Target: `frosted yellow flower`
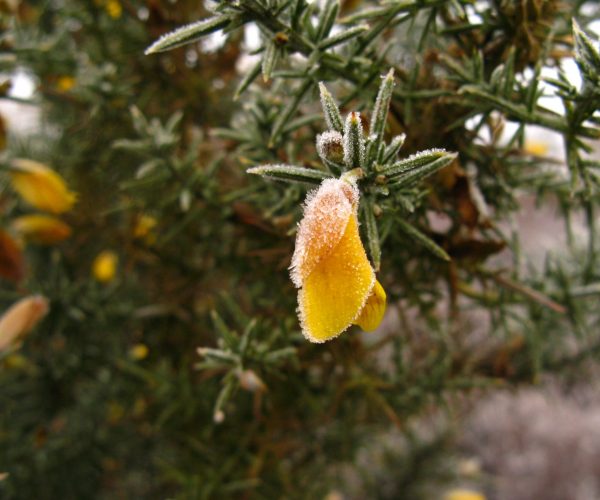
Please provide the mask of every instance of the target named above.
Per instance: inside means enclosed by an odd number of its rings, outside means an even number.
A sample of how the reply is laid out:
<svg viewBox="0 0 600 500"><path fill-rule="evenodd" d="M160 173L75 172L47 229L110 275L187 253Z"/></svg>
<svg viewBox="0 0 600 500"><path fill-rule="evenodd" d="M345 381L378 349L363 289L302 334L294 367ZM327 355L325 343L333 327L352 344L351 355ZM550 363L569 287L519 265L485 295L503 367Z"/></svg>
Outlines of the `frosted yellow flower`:
<svg viewBox="0 0 600 500"><path fill-rule="evenodd" d="M303 334L309 341L320 343L336 337L354 323L366 330L373 330L379 325L385 311L385 292L375 278L375 273L367 257L359 236L357 215L359 192L352 177L339 179L326 179L319 188L308 194L304 209L304 216L298 228L295 250L290 268L292 281L299 288L298 299L298 311Z"/></svg>
<svg viewBox="0 0 600 500"><path fill-rule="evenodd" d="M96 280L102 283L107 283L113 280L116 273L118 262L118 256L112 251L106 250L99 253L94 260L92 266L92 274Z"/></svg>
<svg viewBox="0 0 600 500"><path fill-rule="evenodd" d="M444 500L486 500L486 497L482 494L474 490L464 489L459 488L451 490L444 496Z"/></svg>
<svg viewBox="0 0 600 500"><path fill-rule="evenodd" d="M32 330L35 326L47 313L49 309L47 298L37 295L33 295L24 298L15 303L0 317L0 353L18 345L24 336Z"/></svg>
<svg viewBox="0 0 600 500"><path fill-rule="evenodd" d="M18 217L12 221L12 226L15 231L25 239L34 243L51 245L69 238L72 232L70 227L65 223L59 219L53 216L40 214L31 214Z"/></svg>
<svg viewBox="0 0 600 500"><path fill-rule="evenodd" d="M71 209L76 200L76 196L73 192L69 191L63 179L55 172L45 165L38 162L26 159L15 159L12 163L11 179L13 187L26 202L41 210L57 214L65 212Z"/></svg>

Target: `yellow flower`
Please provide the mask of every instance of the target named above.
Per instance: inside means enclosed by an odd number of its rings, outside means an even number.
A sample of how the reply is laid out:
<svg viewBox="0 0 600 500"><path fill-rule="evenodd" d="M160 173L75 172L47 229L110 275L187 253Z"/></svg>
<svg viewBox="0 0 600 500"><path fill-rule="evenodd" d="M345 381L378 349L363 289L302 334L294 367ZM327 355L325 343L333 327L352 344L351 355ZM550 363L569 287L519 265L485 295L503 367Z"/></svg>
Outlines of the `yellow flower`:
<svg viewBox="0 0 600 500"><path fill-rule="evenodd" d="M26 202L41 210L57 214L65 212L71 209L76 200L76 196L73 192L69 191L63 179L55 172L44 164L26 159L15 159L12 163L11 179L13 187Z"/></svg>
<svg viewBox="0 0 600 500"><path fill-rule="evenodd" d="M149 215L143 214L137 218L135 225L133 229L133 234L134 238L139 239L143 239L150 244L154 242L156 236L151 232L157 224L157 222L155 218Z"/></svg>
<svg viewBox="0 0 600 500"><path fill-rule="evenodd" d="M326 179L320 187L309 194L304 209L304 216L298 228L295 250L290 268L292 281L299 288L298 299L298 312L303 333L309 341L321 343L336 337L354 323L366 330L374 330L379 324L385 311L385 292L375 278L375 273L367 257L359 236L357 215L359 192L353 179L349 177L340 179Z"/></svg>
<svg viewBox="0 0 600 500"><path fill-rule="evenodd" d="M129 352L130 357L135 360L142 360L147 357L149 353L149 349L146 345L142 343L138 343L131 348Z"/></svg>
<svg viewBox="0 0 600 500"><path fill-rule="evenodd" d="M549 147L548 143L542 141L532 140L526 140L524 148L525 153L535 156L544 156L548 153Z"/></svg>
<svg viewBox="0 0 600 500"><path fill-rule="evenodd" d="M465 489L458 488L449 491L444 497L444 500L486 500L486 497L482 494L476 491Z"/></svg>
<svg viewBox="0 0 600 500"><path fill-rule="evenodd" d="M18 217L12 221L12 226L17 233L27 240L36 243L49 245L57 243L70 237L71 233L71 228L65 223L54 216L38 214L31 214Z"/></svg>
<svg viewBox="0 0 600 500"><path fill-rule="evenodd" d="M76 81L74 77L66 75L62 76L60 76L57 80L56 85L59 90L63 92L67 92L71 90L75 85Z"/></svg>
<svg viewBox="0 0 600 500"><path fill-rule="evenodd" d="M116 19L121 17L122 13L122 7L121 3L117 0L107 0L106 5L105 7L107 12L112 18Z"/></svg>
<svg viewBox="0 0 600 500"><path fill-rule="evenodd" d="M99 253L94 260L92 266L92 272L95 279L100 282L107 283L113 280L116 273L118 262L118 256L112 251L107 250Z"/></svg>
<svg viewBox="0 0 600 500"><path fill-rule="evenodd" d="M31 331L34 327L46 314L49 308L47 299L38 295L34 295L23 298L11 306L0 318L0 353L18 345L24 336Z"/></svg>

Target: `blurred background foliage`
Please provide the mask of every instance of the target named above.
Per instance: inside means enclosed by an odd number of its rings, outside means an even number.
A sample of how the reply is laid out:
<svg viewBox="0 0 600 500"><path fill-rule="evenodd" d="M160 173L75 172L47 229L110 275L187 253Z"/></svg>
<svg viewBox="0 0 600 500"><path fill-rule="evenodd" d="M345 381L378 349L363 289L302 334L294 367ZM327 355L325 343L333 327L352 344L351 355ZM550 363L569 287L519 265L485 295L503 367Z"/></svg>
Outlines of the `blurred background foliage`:
<svg viewBox="0 0 600 500"><path fill-rule="evenodd" d="M540 383L551 374L567 385L586 378L600 353L600 277L597 223L600 165L597 156L600 57L589 24L600 16L597 2L577 0L456 1L361 1L247 0L211 2L184 0L1 0L0 52L2 107L0 192L2 307L35 292L49 299L49 313L21 345L0 353L0 497L5 498L442 498L449 488L467 486L496 499L495 472L464 462L471 452L456 445L465 416L482 395ZM381 255L380 280L388 292L388 314L374 335L351 331L324 345L311 345L302 338L295 312L296 294L287 272L307 185L268 182L244 172L257 164L286 163L322 170L314 145L315 136L327 128L318 104L318 81L325 81L344 111L359 110L366 122L382 76L392 67L397 77L385 136L407 135L400 157L437 146L458 153L458 159L424 183L400 189L364 188L364 203L375 212ZM34 159L58 172L78 197L75 206L60 216L71 235L43 245L26 239L15 220L34 211L11 188L10 168L15 158ZM145 57L144 50L162 35L186 23L219 15L222 30L207 30L183 47ZM446 263L430 251L434 244L453 258ZM35 87L29 95L18 94L19 80Z"/></svg>

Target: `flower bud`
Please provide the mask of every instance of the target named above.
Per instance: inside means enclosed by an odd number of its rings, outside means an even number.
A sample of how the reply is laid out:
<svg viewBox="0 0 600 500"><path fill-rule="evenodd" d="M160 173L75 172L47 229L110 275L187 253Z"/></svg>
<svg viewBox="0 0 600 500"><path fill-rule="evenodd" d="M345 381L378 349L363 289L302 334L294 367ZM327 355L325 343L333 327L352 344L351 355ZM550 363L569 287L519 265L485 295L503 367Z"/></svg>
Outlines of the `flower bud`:
<svg viewBox="0 0 600 500"><path fill-rule="evenodd" d="M317 151L320 157L325 163L331 162L342 165L344 160L343 137L339 132L331 130L317 136L316 144L317 146Z"/></svg>
<svg viewBox="0 0 600 500"><path fill-rule="evenodd" d="M9 348L17 346L20 342L37 324L48 312L49 308L47 299L38 295L34 295L23 298L10 307L0 318L0 353L9 349Z"/></svg>
<svg viewBox="0 0 600 500"><path fill-rule="evenodd" d="M96 280L102 283L107 283L113 280L116 273L118 262L118 257L113 251L106 250L99 253L92 263L92 274Z"/></svg>

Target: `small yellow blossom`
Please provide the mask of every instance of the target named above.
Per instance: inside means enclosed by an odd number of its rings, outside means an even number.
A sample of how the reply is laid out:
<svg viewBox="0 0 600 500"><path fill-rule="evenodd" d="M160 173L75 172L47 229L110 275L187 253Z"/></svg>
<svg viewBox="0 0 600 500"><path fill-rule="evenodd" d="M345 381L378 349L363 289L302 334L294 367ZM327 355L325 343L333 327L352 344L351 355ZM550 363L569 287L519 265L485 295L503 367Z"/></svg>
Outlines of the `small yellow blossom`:
<svg viewBox="0 0 600 500"><path fill-rule="evenodd" d="M149 353L149 349L146 345L142 343L138 343L131 348L129 352L131 358L138 361L145 359Z"/></svg>
<svg viewBox="0 0 600 500"><path fill-rule="evenodd" d="M63 92L67 92L71 90L75 85L76 81L74 77L66 75L62 76L60 76L57 80L56 85L59 90Z"/></svg>
<svg viewBox="0 0 600 500"><path fill-rule="evenodd" d="M47 298L37 295L33 295L24 298L15 303L0 317L0 353L18 345L25 335L27 335L47 313L49 309Z"/></svg>
<svg viewBox="0 0 600 500"><path fill-rule="evenodd" d="M99 253L94 260L92 266L92 272L95 279L102 283L107 283L113 280L115 276L118 263L118 256L112 251L107 250Z"/></svg>
<svg viewBox="0 0 600 500"><path fill-rule="evenodd" d="M39 214L31 214L18 217L12 221L12 225L13 229L26 240L39 244L51 245L69 238L72 232L70 226L54 216Z"/></svg>
<svg viewBox="0 0 600 500"><path fill-rule="evenodd" d="M525 143L524 151L528 154L536 156L544 156L548 153L549 149L548 143L542 141L532 140L527 140Z"/></svg>
<svg viewBox="0 0 600 500"><path fill-rule="evenodd" d="M155 218L149 215L143 214L137 218L135 225L133 229L133 234L134 238L139 239L144 239L148 243L152 243L156 237L152 232L157 224L157 222Z"/></svg>
<svg viewBox="0 0 600 500"><path fill-rule="evenodd" d="M309 341L321 343L336 337L354 323L366 330L373 330L379 325L385 310L385 292L375 278L375 273L368 259L359 235L357 215L359 192L355 182L351 177L339 179L326 179L320 187L309 194L304 209L304 216L298 228L295 251L290 269L292 281L299 289L298 297L300 321L303 333Z"/></svg>
<svg viewBox="0 0 600 500"><path fill-rule="evenodd" d="M117 0L107 0L105 3L105 8L110 17L114 19L120 18L122 14L122 7L121 3Z"/></svg>
<svg viewBox="0 0 600 500"><path fill-rule="evenodd" d="M26 202L38 209L56 214L62 213L71 209L76 200L76 196L73 192L69 191L63 179L55 172L45 165L38 162L26 159L15 159L12 163L11 179L13 187Z"/></svg>
<svg viewBox="0 0 600 500"><path fill-rule="evenodd" d="M473 490L467 489L458 488L448 491L444 497L444 500L486 500L486 497L481 493Z"/></svg>

